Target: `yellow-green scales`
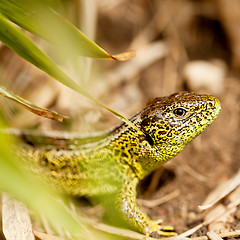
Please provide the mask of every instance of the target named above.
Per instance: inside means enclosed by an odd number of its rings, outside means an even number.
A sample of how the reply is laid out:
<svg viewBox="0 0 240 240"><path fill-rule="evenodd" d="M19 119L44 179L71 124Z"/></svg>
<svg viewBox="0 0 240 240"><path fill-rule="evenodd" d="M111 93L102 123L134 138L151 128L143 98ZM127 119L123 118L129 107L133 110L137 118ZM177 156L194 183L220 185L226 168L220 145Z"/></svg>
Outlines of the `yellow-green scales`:
<svg viewBox="0 0 240 240"><path fill-rule="evenodd" d="M65 192L72 195L89 197L100 196L106 196L106 199L112 199L112 203L125 221L147 235L162 235L169 236L174 233L165 231L155 222L150 219L136 204L136 187L139 181L177 154L193 139L197 136L209 125L215 120L221 110L220 103L217 98L207 95L198 95L194 93L181 92L166 97L156 98L148 102L146 107L140 112L130 119L133 124L139 129L138 131L127 125L125 123L110 132L88 138L77 138L38 136L31 134L22 133L21 137L25 142L25 148L20 150L20 155L24 157L29 167L34 171L44 176L49 183L53 184Z"/></svg>

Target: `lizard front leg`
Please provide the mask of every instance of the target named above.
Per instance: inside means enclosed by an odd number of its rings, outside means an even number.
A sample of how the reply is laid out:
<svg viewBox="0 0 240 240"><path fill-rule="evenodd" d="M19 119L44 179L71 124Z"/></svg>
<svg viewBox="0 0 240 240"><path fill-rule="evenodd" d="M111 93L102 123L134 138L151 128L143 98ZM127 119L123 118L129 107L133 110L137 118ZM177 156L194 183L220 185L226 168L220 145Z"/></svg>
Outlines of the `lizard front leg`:
<svg viewBox="0 0 240 240"><path fill-rule="evenodd" d="M117 197L117 206L118 210L123 217L125 222L126 222L141 232L147 235L148 236L154 236L158 235L165 236L174 236L177 234L171 231L174 230L170 227L168 227L164 228L163 226L159 226L155 221L150 220L150 218L140 209L136 203L136 188L139 181L136 177L132 176L129 176L124 183L122 187L120 192Z"/></svg>

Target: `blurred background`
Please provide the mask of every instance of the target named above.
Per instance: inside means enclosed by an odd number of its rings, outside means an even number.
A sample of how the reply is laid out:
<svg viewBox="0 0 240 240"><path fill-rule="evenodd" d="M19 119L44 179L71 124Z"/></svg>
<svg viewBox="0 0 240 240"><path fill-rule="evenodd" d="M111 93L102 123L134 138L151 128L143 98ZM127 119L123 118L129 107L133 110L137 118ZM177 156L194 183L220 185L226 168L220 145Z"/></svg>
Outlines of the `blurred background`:
<svg viewBox="0 0 240 240"><path fill-rule="evenodd" d="M173 160L164 165L164 170L154 175L155 185L151 175L141 186L140 196L150 199L158 198L179 189L180 193L177 197L153 210L144 209L154 219L163 218L167 224L175 226L178 233L187 230L191 224L197 220L197 206L201 204L209 192L222 182L230 178L238 170L240 163L240 0L167 0L163 1L155 0L61 0L56 9L66 18L83 31L86 35L112 54L128 50L136 50L136 57L126 62L119 62L85 59L80 57L73 67L67 61L61 66L93 96L108 106L128 117L141 110L149 99L168 95L183 90L210 94L219 98L222 106L222 112L216 121L200 136ZM39 106L51 109L70 117L69 120L59 123L36 116L6 99L0 97L1 113L11 127L24 129L28 128L44 130L64 130L88 133L112 128L121 122L116 117L99 106L55 81L19 57L5 46L0 44L0 83L16 94ZM30 35L39 46L51 55L51 49L45 42ZM235 221L231 228L240 227Z"/></svg>

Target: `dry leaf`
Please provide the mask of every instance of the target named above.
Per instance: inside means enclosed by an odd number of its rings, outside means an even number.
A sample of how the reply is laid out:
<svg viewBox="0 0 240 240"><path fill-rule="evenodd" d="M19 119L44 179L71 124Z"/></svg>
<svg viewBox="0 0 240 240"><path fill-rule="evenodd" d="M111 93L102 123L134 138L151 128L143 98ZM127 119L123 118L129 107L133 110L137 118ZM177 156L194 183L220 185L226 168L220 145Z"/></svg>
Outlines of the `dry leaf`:
<svg viewBox="0 0 240 240"><path fill-rule="evenodd" d="M144 206L149 208L153 208L162 204L170 201L175 198L176 198L180 195L180 191L178 190L176 190L171 193L164 196L162 198L151 200L138 199L137 202L139 205Z"/></svg>
<svg viewBox="0 0 240 240"><path fill-rule="evenodd" d="M200 210L205 210L211 207L216 203L226 196L231 192L237 187L239 186L240 182L240 170L238 170L238 171L232 178L225 182L219 185L212 193L208 195L207 199L204 201L203 205L199 206L198 206Z"/></svg>
<svg viewBox="0 0 240 240"><path fill-rule="evenodd" d="M69 117L60 114L54 111L49 110L44 108L41 108L35 105L20 97L16 95L15 95L2 86L0 86L0 94L5 97L21 105L27 109L28 110L37 115L57 121L63 121L63 119L67 119Z"/></svg>
<svg viewBox="0 0 240 240"><path fill-rule="evenodd" d="M32 231L32 226L29 214L27 208L21 203L17 201L12 199L5 194L3 194L2 199L2 221L3 233L6 239L7 240L35 240L35 238Z"/></svg>
<svg viewBox="0 0 240 240"><path fill-rule="evenodd" d="M114 60L123 61L129 60L134 57L136 56L136 52L134 51L125 51L127 52L123 52L119 54L113 55L110 56L114 59Z"/></svg>

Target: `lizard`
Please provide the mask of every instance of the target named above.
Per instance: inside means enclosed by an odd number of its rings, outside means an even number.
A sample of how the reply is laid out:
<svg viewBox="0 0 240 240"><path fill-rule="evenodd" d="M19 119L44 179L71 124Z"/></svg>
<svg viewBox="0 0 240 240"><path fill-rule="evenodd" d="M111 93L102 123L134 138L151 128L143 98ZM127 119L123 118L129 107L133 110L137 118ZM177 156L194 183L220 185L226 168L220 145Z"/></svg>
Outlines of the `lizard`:
<svg viewBox="0 0 240 240"><path fill-rule="evenodd" d="M49 182L65 193L75 196L84 196L88 197L101 196L112 196L111 202L124 221L137 230L148 236L171 236L175 234L170 227L165 228L149 218L140 208L136 203L136 188L140 181L167 161L172 158L184 149L187 144L202 132L216 119L220 112L221 108L219 100L213 96L184 91L165 97L160 97L149 100L144 109L129 119L140 130L137 130L124 123L114 129L104 133L90 137L78 137L39 135L34 134L27 132L21 132L19 136L25 144L19 150L19 154L27 163L29 168L38 174L43 175L47 182Z"/></svg>

